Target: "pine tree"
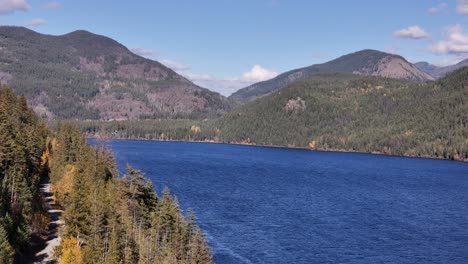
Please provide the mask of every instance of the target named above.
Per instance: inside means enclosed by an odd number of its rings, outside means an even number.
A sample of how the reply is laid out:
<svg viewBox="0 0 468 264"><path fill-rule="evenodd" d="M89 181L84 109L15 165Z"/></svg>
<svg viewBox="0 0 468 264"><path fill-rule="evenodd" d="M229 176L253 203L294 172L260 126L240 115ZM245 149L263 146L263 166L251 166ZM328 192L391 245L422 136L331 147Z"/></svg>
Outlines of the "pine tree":
<svg viewBox="0 0 468 264"><path fill-rule="evenodd" d="M193 264L206 264L213 263L211 253L207 244L206 238L204 236L202 232L199 228L196 228L192 238L189 245L188 258L188 263Z"/></svg>
<svg viewBox="0 0 468 264"><path fill-rule="evenodd" d="M10 244L8 240L8 236L6 231L2 225L0 225L0 263L4 264L8 264L13 263L14 250Z"/></svg>

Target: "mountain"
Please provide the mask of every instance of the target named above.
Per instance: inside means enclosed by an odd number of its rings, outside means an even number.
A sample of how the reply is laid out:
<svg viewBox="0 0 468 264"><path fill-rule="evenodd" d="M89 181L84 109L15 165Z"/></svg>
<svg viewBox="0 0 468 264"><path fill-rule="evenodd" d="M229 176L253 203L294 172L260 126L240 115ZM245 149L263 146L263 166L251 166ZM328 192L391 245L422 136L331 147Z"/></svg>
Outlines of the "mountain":
<svg viewBox="0 0 468 264"><path fill-rule="evenodd" d="M0 30L0 82L8 85L21 95L25 95L35 111L45 118L70 119L68 118L95 119L173 118L183 117L202 118L218 116L228 109L227 100L223 96L200 87L158 62L134 54L121 44L109 38L81 30L58 36L44 35L22 27L2 26Z"/></svg>
<svg viewBox="0 0 468 264"><path fill-rule="evenodd" d="M258 99L254 102L246 104L226 114L213 125L217 137L224 142L247 142L252 144L302 147L310 147L315 149L372 152L400 155L438 157L462 160L468 160L468 105L465 100L468 96L468 67L456 71L437 81L421 83L404 80L364 76L342 73L317 74L292 84L276 92ZM209 129L202 126L201 131Z"/></svg>
<svg viewBox="0 0 468 264"><path fill-rule="evenodd" d="M434 80L431 76L420 70L400 56L386 53L374 50L364 50L349 54L322 64L316 64L311 66L290 71L282 74L272 79L254 84L248 87L241 89L228 98L235 102L243 103L255 100L256 98L264 96L281 89L296 81L301 80L316 74L321 73L341 72L372 76L378 76L399 79L405 79L419 81Z"/></svg>
<svg viewBox="0 0 468 264"><path fill-rule="evenodd" d="M443 77L447 74L456 70L460 68L468 66L468 59L466 59L456 64L443 67L436 66L431 64L427 62L419 62L414 64L417 68L424 72L425 72L430 75L435 79L438 79Z"/></svg>

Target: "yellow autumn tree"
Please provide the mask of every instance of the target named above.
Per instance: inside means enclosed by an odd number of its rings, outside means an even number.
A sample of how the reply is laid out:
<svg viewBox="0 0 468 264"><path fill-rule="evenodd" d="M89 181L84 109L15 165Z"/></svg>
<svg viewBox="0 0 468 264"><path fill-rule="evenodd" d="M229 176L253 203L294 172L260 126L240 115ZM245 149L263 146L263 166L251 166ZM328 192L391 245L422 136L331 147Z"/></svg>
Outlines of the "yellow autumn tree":
<svg viewBox="0 0 468 264"><path fill-rule="evenodd" d="M197 133L201 132L201 127L196 125L192 125L191 127L191 131L195 133Z"/></svg>
<svg viewBox="0 0 468 264"><path fill-rule="evenodd" d="M309 147L312 149L316 149L316 141L315 140L311 140L309 144Z"/></svg>
<svg viewBox="0 0 468 264"><path fill-rule="evenodd" d="M62 245L62 253L60 258L59 261L60 264L79 264L83 263L82 255L81 253L81 249L78 243L78 240L74 237L70 237L63 240Z"/></svg>
<svg viewBox="0 0 468 264"><path fill-rule="evenodd" d="M63 203L66 194L72 192L73 188L73 182L76 172L76 166L74 165L69 164L65 166L65 171L64 169L63 177L55 184L52 187L53 192L56 194L56 198L59 203Z"/></svg>

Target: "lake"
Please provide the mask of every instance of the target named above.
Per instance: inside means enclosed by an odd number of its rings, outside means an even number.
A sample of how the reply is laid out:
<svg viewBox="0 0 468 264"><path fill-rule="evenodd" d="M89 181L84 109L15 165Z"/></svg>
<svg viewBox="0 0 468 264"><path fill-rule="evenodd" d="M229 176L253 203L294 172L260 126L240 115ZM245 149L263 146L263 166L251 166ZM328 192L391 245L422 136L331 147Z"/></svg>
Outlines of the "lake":
<svg viewBox="0 0 468 264"><path fill-rule="evenodd" d="M111 144L120 172L124 171L127 163L143 171L153 182L159 195L166 185L178 199L183 209L191 208L196 212L198 222L207 235L217 263L464 263L468 263L468 163L439 160L409 158L353 153L322 152L306 150L200 143L113 140Z"/></svg>

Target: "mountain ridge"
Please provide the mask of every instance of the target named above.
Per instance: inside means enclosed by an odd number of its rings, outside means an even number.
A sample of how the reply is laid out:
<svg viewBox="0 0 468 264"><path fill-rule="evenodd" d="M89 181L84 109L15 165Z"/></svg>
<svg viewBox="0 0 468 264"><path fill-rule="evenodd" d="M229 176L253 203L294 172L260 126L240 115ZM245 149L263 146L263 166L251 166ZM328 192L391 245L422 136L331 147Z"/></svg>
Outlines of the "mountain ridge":
<svg viewBox="0 0 468 264"><path fill-rule="evenodd" d="M159 62L136 55L123 45L110 38L83 30L79 30L57 36L41 34L23 27L0 26L0 83L9 85L18 93L26 96L36 112L44 118L50 119L59 118L102 119L106 120L117 119L152 118L208 118L217 116L229 109L227 99L219 94L198 86Z"/></svg>
<svg viewBox="0 0 468 264"><path fill-rule="evenodd" d="M283 88L288 85L294 82L319 73L336 72L341 72L350 73L373 76L377 76L400 79L408 79L418 81L434 80L431 76L421 71L401 56L370 49L365 49L353 53L347 54L330 61L301 68L292 70L281 74L274 78L266 81L260 82L239 90L231 95L229 99L242 103L249 102Z"/></svg>
<svg viewBox="0 0 468 264"><path fill-rule="evenodd" d="M433 78L438 79L442 78L449 73L463 67L468 66L468 58L466 59L461 61L453 65L443 66L437 66L424 61L418 62L414 64L417 67L422 71L423 71L432 76Z"/></svg>

